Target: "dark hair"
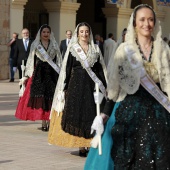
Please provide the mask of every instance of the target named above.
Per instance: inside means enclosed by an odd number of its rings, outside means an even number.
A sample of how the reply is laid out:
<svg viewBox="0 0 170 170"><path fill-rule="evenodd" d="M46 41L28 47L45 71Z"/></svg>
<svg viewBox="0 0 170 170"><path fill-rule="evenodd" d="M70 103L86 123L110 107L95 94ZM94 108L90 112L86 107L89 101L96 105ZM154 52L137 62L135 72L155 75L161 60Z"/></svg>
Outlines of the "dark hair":
<svg viewBox="0 0 170 170"><path fill-rule="evenodd" d="M110 33L108 34L108 38L110 38L114 36L112 35L114 34Z"/></svg>
<svg viewBox="0 0 170 170"><path fill-rule="evenodd" d="M124 28L122 32L122 36L126 34L127 30L127 28Z"/></svg>
<svg viewBox="0 0 170 170"><path fill-rule="evenodd" d="M152 7L147 4L140 4L142 5L138 5L138 6L134 8L133 21L133 25L135 28L136 24L136 14L139 9L146 8L150 9L153 13L154 17L154 26L156 22L156 16L154 11Z"/></svg>
<svg viewBox="0 0 170 170"><path fill-rule="evenodd" d="M126 32L127 30L127 28L125 28L124 27L123 32Z"/></svg>
<svg viewBox="0 0 170 170"><path fill-rule="evenodd" d="M89 29L89 33L91 30L90 25L88 23L84 22L83 22L79 24L77 30L77 35L78 37L79 29L81 26L87 26Z"/></svg>
<svg viewBox="0 0 170 170"><path fill-rule="evenodd" d="M166 42L168 42L168 39L169 38L165 37L162 39Z"/></svg>
<svg viewBox="0 0 170 170"><path fill-rule="evenodd" d="M40 29L40 35L41 33L44 28L48 28L50 31L51 34L51 27L49 25L45 24L41 26Z"/></svg>
<svg viewBox="0 0 170 170"><path fill-rule="evenodd" d="M13 34L17 35L16 36L17 39L19 35L19 34L15 32Z"/></svg>

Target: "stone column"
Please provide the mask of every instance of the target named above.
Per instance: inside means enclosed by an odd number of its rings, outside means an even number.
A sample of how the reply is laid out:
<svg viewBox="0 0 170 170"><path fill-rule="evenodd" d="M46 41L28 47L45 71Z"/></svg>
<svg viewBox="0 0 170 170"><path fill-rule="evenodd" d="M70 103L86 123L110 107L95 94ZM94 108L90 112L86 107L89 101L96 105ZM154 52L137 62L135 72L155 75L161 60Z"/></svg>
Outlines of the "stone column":
<svg viewBox="0 0 170 170"><path fill-rule="evenodd" d="M29 0L9 0L11 1L10 12L10 37L12 36L13 32L15 32L19 33L19 38L21 38L21 31L23 28L23 20L24 10L24 6L27 2ZM15 73L15 78L16 78L20 77L18 75L18 73L19 72Z"/></svg>
<svg viewBox="0 0 170 170"><path fill-rule="evenodd" d="M12 35L13 32L16 32L20 34L22 29L23 29L23 20L24 10L24 6L27 2L29 0L13 0L11 1L10 16L10 34Z"/></svg>
<svg viewBox="0 0 170 170"><path fill-rule="evenodd" d="M128 24L131 14L133 11L134 10L130 8L130 3L127 3L122 6L110 4L105 4L105 8L102 9L107 19L107 34L111 32L112 33L114 34L116 40L120 38L121 36L122 30L128 26ZM153 4L153 5L155 9L157 17L161 22L161 25L164 26L164 24L165 12L158 9L155 2L154 4Z"/></svg>
<svg viewBox="0 0 170 170"><path fill-rule="evenodd" d="M116 40L118 40L120 37L123 29L127 27L130 16L132 12L132 9L125 7L118 7L117 5L113 5L107 4L106 3L105 8L102 9L107 19L107 34L109 33L113 33Z"/></svg>
<svg viewBox="0 0 170 170"><path fill-rule="evenodd" d="M9 40L9 21L10 17L9 15L10 5L10 1L0 1L0 80L7 79L9 78L9 69L8 60L9 58L8 49L6 45Z"/></svg>
<svg viewBox="0 0 170 170"><path fill-rule="evenodd" d="M49 13L49 24L51 27L53 31L57 42L60 43L61 40L64 39L65 39L65 31L69 29L70 30L74 31L76 22L76 12L79 8L80 4L73 0L67 0L63 1L55 0L47 0L43 2L44 6L47 10Z"/></svg>

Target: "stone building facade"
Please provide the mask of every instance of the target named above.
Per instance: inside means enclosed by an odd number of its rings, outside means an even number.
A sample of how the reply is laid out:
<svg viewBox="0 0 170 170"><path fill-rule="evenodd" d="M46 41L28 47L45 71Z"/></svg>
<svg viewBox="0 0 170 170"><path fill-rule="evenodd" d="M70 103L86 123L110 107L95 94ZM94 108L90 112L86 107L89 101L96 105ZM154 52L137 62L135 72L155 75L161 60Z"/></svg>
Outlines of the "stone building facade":
<svg viewBox="0 0 170 170"><path fill-rule="evenodd" d="M9 10L10 12L10 1L8 0L1 0L0 3L0 80L3 79L5 79L9 77L9 73L8 58L8 49L6 45L6 44L9 40L10 32L10 28L9 23L10 15Z"/></svg>
<svg viewBox="0 0 170 170"><path fill-rule="evenodd" d="M134 7L142 3L146 3L153 7L156 13L157 17L161 22L163 33L163 37L165 36L170 39L170 30L169 32L170 22L169 18L170 14L170 8L157 6L157 0L124 0L124 4L108 4L106 0L1 0L0 3L0 80L9 78L8 54L9 50L6 45L12 35L13 32L17 32L20 33L23 27L27 27L30 31L31 36L34 38L38 29L42 24L47 23L50 25L54 33L56 39L58 43L65 38L65 32L67 29L74 30L76 25L81 22L85 21L89 23L92 28L93 34L100 34L106 39L108 33L113 33L116 40L120 38L122 30L127 26L129 19Z"/></svg>

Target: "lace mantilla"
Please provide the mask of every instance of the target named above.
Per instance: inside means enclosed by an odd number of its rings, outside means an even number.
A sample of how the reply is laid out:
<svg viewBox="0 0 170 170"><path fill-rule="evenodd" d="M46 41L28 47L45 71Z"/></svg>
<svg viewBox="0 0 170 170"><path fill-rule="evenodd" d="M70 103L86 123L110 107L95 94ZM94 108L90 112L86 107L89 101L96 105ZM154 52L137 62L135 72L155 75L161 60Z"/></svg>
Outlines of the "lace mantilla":
<svg viewBox="0 0 170 170"><path fill-rule="evenodd" d="M34 69L34 56L36 55L41 61L46 62L45 60L37 49L33 50L31 51L33 52L30 52L29 56L27 61L26 68L25 76L27 76L31 77L33 73ZM52 60L56 57L56 63L60 68L61 64L61 56L60 52L56 49L52 43L50 42L47 52L49 56L50 56Z"/></svg>
<svg viewBox="0 0 170 170"><path fill-rule="evenodd" d="M52 60L55 58L56 54L56 50L55 50L53 45L51 44L50 43L47 51L47 52L49 56L50 56ZM41 56L40 52L36 49L35 53L36 55L41 61L46 62L46 60Z"/></svg>
<svg viewBox="0 0 170 170"><path fill-rule="evenodd" d="M93 66L97 61L99 57L99 53L97 53L93 50L95 49L92 49L91 45L89 45L89 49L87 55L86 53L87 57L87 60L90 67L94 67ZM84 64L85 63L80 61L82 60L81 59L77 53L74 48L70 48L70 53L71 51L72 56L76 57L76 60L80 62L82 63L81 64L84 69L85 68Z"/></svg>
<svg viewBox="0 0 170 170"><path fill-rule="evenodd" d="M65 101L62 97L62 99L63 100L58 100L58 98L61 98L60 96L64 96L64 88L65 84L64 83L66 76L66 67L69 54L71 52L73 56L77 56L77 60L79 57L74 53L77 53L73 50L72 46L74 46L77 42L78 44L78 39L77 35L78 27L79 26L78 24L74 32L71 40L68 46L63 60L62 65L60 72L59 78L57 84L54 96L53 101L51 112L52 115L52 111L55 110L58 112L60 112L64 109ZM98 46L94 44L93 38L93 34L92 33L90 28L90 34L89 45L90 49L88 55L88 61L91 66L96 62L98 58L97 57L99 53L100 60L99 60L102 66L106 81L107 83L107 74L106 67L104 62L103 57ZM84 67L83 64L82 66ZM50 117L52 116L51 114Z"/></svg>
<svg viewBox="0 0 170 170"><path fill-rule="evenodd" d="M122 43L118 48L118 49L116 52L114 60L114 66L112 66L112 72L111 69L109 75L108 92L108 96L109 98L114 100L115 101L122 101L128 92L128 94L134 94L138 89L140 82L140 69L142 65L142 60L140 55L138 51L135 51L133 46L132 46L127 43ZM132 69L131 65L129 60L128 62L127 52L131 57L130 57L133 62L134 66ZM129 45L129 49L128 47Z"/></svg>
<svg viewBox="0 0 170 170"><path fill-rule="evenodd" d="M31 77L33 73L34 69L34 59L35 53L39 59L40 57L40 60L44 62L45 61L43 57L42 58L40 54L37 50L37 48L41 41L41 37L40 32L41 28L40 28L35 39L31 45L30 51L27 62L26 67L25 76L27 76ZM62 59L61 53L60 52L59 47L55 39L53 32L51 30L50 37L50 43L47 51L48 55L52 58L50 59L54 59L55 56L56 58L56 64L60 67L61 67ZM43 25L42 26L43 28Z"/></svg>
<svg viewBox="0 0 170 170"><path fill-rule="evenodd" d="M121 101L125 98L127 94L133 94L138 90L140 83L140 70L143 66L143 62L142 57L136 44L136 36L133 24L134 13L132 13L128 26L125 41L125 43L122 43L118 48L115 54L110 60L110 64L108 68L108 81L109 79L108 86L108 90L107 88L109 100L110 99L111 99L115 101ZM162 33L160 23L157 19L155 25L152 36L154 40L153 42L154 49L153 47L152 61L158 72L159 81L161 86L162 90L167 93L169 100L170 98L170 52L169 47L162 39ZM131 60L134 60L129 62L134 63L134 64L130 66L127 55L131 56ZM129 50L127 53L127 49Z"/></svg>

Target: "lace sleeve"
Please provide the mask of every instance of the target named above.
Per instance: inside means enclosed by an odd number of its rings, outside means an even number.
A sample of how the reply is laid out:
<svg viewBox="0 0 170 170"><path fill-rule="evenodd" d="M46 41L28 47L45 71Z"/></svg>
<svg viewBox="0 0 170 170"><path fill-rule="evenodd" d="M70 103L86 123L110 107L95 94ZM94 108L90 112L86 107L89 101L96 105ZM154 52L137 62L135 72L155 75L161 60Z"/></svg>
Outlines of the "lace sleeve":
<svg viewBox="0 0 170 170"><path fill-rule="evenodd" d="M60 51L58 50L56 50L56 63L61 69L62 61L62 56Z"/></svg>
<svg viewBox="0 0 170 170"><path fill-rule="evenodd" d="M64 82L65 83L65 87L64 90L67 90L70 78L71 74L72 67L73 61L73 56L70 54L69 54L66 67L66 78Z"/></svg>
<svg viewBox="0 0 170 170"><path fill-rule="evenodd" d="M112 56L110 60L110 64L109 64L107 69L108 77L108 87L107 85L108 98L114 101L116 101L118 97L120 89L118 78L118 56L120 50L119 48L116 52L115 56Z"/></svg>

